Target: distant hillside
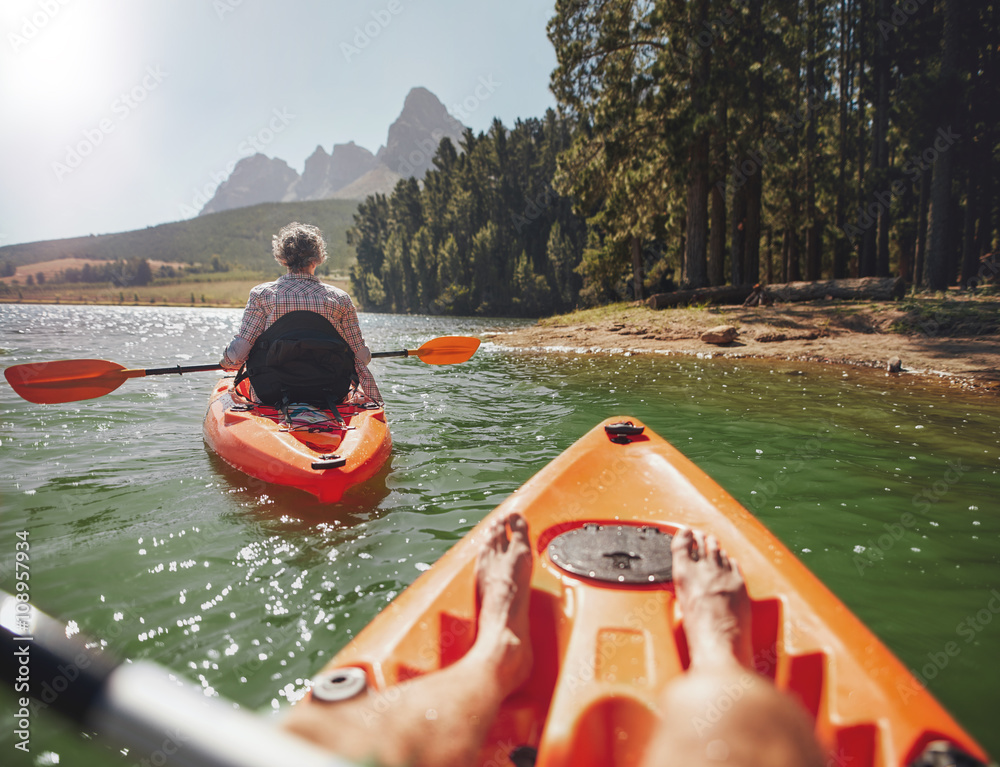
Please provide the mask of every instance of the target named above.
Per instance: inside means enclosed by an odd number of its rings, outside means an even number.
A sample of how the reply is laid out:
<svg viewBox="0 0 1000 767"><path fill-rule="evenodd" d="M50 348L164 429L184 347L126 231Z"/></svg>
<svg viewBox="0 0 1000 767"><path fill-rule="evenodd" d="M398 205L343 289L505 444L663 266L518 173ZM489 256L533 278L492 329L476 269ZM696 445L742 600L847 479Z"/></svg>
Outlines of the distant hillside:
<svg viewBox="0 0 1000 767"><path fill-rule="evenodd" d="M209 265L216 256L231 267L258 270L274 269L270 238L285 224L295 221L316 225L323 231L329 253L327 269L344 273L355 261L354 249L346 243L346 231L352 224L358 201L331 199L288 203L267 203L201 216L191 219L128 232L12 245L0 248L0 261L20 266L66 258L86 258L98 260L122 260L136 257L159 261Z"/></svg>

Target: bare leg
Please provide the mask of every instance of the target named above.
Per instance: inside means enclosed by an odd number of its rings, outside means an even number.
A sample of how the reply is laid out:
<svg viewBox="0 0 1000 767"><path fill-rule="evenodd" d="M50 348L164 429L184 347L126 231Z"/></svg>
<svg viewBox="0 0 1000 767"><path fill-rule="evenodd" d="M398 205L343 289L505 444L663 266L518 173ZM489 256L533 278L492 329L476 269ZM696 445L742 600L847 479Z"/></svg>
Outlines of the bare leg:
<svg viewBox="0 0 1000 767"><path fill-rule="evenodd" d="M663 722L652 739L644 763L646 767L720 765L747 767L822 767L823 759L807 716L794 700L778 691L770 681L750 670L750 602L738 564L721 549L716 538L686 529L675 535L672 545L674 581L691 658L690 671L669 685L662 700Z"/></svg>
<svg viewBox="0 0 1000 767"><path fill-rule="evenodd" d="M345 702L325 703L308 698L294 707L284 724L288 729L356 761L375 759L379 765L472 765L503 700L528 678L532 661L529 637L528 614L532 560L526 522L520 515L512 514L491 529L477 560L477 586L479 609L477 636L472 648L462 659L446 669L411 680L384 694L367 693Z"/></svg>

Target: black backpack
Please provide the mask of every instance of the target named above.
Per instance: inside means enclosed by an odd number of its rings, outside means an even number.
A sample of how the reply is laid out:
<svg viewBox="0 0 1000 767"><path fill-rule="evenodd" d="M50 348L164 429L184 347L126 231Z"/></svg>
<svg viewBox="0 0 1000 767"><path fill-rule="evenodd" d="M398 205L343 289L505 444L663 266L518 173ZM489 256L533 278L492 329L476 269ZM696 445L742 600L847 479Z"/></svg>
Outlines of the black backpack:
<svg viewBox="0 0 1000 767"><path fill-rule="evenodd" d="M301 310L284 314L257 338L235 380L235 385L249 377L258 401L265 405L281 406L296 402L333 409L358 382L353 351L328 320L317 312Z"/></svg>

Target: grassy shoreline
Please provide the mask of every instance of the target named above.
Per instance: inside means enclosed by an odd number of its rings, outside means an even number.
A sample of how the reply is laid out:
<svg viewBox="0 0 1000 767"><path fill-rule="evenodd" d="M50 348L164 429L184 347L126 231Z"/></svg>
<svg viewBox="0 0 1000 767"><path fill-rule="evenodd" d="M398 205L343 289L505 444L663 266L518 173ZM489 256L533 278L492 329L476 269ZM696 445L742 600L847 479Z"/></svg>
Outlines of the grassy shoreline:
<svg viewBox="0 0 1000 767"><path fill-rule="evenodd" d="M918 297L888 302L827 300L748 308L740 306L701 306L653 310L640 303L620 303L542 319L536 324L497 334L493 340L499 345L529 351L592 354L676 354L712 357L779 359L889 370L895 358L902 364L902 374L940 380L969 389L986 389L1000 394L1000 295L972 296L956 294ZM701 340L705 331L730 325L736 337L726 344Z"/></svg>
<svg viewBox="0 0 1000 767"><path fill-rule="evenodd" d="M274 278L278 275L262 274L257 275L242 275L232 278L219 276L212 280L156 282L143 286L115 288L102 284L74 284L13 286L7 294L0 296L0 303L130 306L172 306L218 308L244 308L251 287ZM342 277L320 276L323 281L349 292L349 281Z"/></svg>

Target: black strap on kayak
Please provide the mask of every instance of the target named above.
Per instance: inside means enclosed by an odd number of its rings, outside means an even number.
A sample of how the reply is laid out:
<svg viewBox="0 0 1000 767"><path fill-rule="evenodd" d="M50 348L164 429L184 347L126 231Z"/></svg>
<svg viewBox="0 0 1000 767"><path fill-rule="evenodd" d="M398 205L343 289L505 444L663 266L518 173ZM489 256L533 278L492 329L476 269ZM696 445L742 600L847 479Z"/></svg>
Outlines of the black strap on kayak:
<svg viewBox="0 0 1000 767"><path fill-rule="evenodd" d="M333 396L328 396L328 406L330 411L334 416L338 424L345 429L347 428L347 424L339 411L338 405L339 401L335 400Z"/></svg>

